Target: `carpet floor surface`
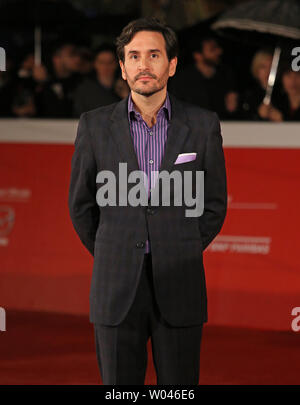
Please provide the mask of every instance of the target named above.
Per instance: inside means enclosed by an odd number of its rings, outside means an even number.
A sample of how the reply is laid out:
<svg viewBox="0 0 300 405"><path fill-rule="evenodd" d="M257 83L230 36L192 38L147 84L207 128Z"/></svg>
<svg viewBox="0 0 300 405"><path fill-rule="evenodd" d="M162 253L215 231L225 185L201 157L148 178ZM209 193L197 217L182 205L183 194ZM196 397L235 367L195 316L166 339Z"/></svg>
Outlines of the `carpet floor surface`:
<svg viewBox="0 0 300 405"><path fill-rule="evenodd" d="M88 317L39 312L26 312L7 310L6 332L0 332L0 385L96 385L101 383L96 357L93 326L89 321ZM259 330L224 326L217 326L206 323L203 330L200 361L200 385L300 385L300 332ZM156 376L151 354L151 339L148 343L148 363L145 384L156 385Z"/></svg>

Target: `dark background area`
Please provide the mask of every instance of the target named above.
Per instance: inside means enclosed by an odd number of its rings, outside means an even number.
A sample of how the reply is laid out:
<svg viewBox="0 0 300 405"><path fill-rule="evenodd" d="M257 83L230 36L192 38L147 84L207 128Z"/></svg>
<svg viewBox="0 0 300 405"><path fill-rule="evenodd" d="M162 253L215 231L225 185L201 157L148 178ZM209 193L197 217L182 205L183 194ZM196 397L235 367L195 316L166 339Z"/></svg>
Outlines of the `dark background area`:
<svg viewBox="0 0 300 405"><path fill-rule="evenodd" d="M8 0L0 0L0 45L17 65L24 55L34 49L34 27L39 24L42 29L42 61L47 64L53 44L59 40L69 40L79 45L94 48L104 42L113 42L124 26L133 19L145 16L156 16L165 20L177 33L180 46L180 55L178 63L178 71L191 62L191 50L199 38L207 32L210 24L225 10L232 6L246 0L124 0L120 1L112 0ZM238 43L220 36L220 42L224 49L224 63L231 65L237 76L237 80L242 89L247 87L250 79L249 64L257 47Z"/></svg>
<svg viewBox="0 0 300 405"><path fill-rule="evenodd" d="M36 26L41 28L41 63L51 72L51 56L58 42L71 42L79 47L84 47L92 52L100 45L104 43L114 44L116 38L127 23L140 17L152 16L157 17L168 24L177 33L179 44L179 55L176 75L187 66L193 63L192 51L196 49L203 37L209 33L211 24L230 8L235 5L249 0L0 0L0 46L5 49L10 70L17 78L18 71L26 55L34 51L34 35ZM237 33L237 41L214 32L223 50L222 63L231 70L235 83L235 90L240 96L252 89L253 79L250 69L253 56L258 49L269 45L272 52L274 48L274 43L269 44L267 34L259 44L252 44L247 39L247 33L244 37L244 43L240 41ZM288 59L295 44L291 42L284 45L282 53L282 59ZM230 119L240 119L230 115Z"/></svg>

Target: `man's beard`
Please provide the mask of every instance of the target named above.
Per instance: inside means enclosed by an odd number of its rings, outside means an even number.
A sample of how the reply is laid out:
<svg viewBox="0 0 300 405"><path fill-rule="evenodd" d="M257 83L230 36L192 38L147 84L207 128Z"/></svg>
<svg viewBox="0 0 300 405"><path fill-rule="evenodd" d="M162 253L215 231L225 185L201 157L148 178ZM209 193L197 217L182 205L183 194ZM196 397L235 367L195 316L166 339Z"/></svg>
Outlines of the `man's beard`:
<svg viewBox="0 0 300 405"><path fill-rule="evenodd" d="M167 83L168 77L167 73L165 71L166 77L166 81L163 75L157 84L152 85L152 87L148 89L147 88L139 87L138 80L141 77L145 76L149 76L157 80L157 78L155 75L145 72L146 73L142 72L133 79L135 80L128 80L127 78L127 83L131 90L143 96L148 97L149 97L156 93L160 91L165 87ZM134 86L136 85L137 87Z"/></svg>
<svg viewBox="0 0 300 405"><path fill-rule="evenodd" d="M146 97L149 97L158 92L162 90L165 86L162 84L161 86L153 87L150 89L135 88L133 85L132 90L137 93Z"/></svg>
<svg viewBox="0 0 300 405"><path fill-rule="evenodd" d="M220 64L221 60L220 58L216 60L214 60L207 58L204 57L203 60L205 64L211 67L214 67L215 68Z"/></svg>

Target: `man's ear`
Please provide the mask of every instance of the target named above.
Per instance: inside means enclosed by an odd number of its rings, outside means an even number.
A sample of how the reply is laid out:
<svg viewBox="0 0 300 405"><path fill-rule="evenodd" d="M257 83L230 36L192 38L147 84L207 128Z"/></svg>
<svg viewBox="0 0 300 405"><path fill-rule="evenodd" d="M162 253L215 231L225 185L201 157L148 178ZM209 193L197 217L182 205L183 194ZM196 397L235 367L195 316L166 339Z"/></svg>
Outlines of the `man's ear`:
<svg viewBox="0 0 300 405"><path fill-rule="evenodd" d="M121 68L122 77L124 80L128 80L127 79L125 71L123 62L120 60L119 59L120 68Z"/></svg>
<svg viewBox="0 0 300 405"><path fill-rule="evenodd" d="M169 77L171 77L175 75L177 63L178 61L177 57L174 57L174 58L170 60L169 73Z"/></svg>

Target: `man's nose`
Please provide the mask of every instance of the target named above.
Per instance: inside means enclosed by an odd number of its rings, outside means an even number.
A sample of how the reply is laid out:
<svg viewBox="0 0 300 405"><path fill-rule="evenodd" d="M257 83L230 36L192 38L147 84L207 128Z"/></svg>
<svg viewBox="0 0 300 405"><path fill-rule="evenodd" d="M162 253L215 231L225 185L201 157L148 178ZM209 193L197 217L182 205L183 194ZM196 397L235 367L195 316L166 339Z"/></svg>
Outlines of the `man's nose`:
<svg viewBox="0 0 300 405"><path fill-rule="evenodd" d="M139 61L139 65L138 63L139 70L143 71L144 70L148 70L149 68L149 60L146 56L142 56Z"/></svg>

